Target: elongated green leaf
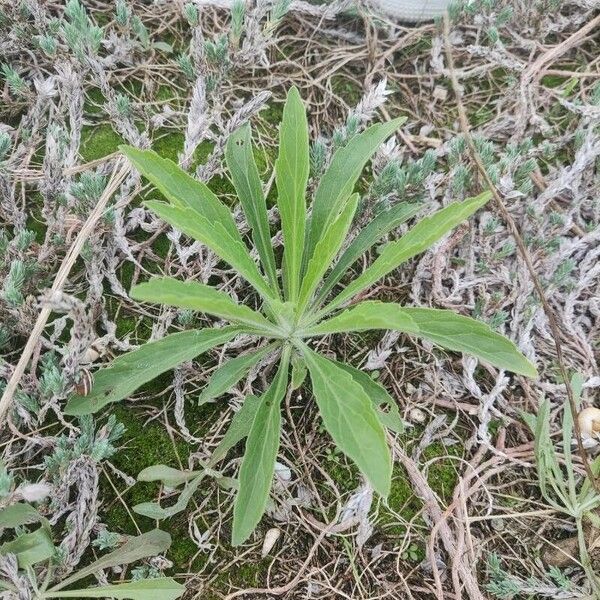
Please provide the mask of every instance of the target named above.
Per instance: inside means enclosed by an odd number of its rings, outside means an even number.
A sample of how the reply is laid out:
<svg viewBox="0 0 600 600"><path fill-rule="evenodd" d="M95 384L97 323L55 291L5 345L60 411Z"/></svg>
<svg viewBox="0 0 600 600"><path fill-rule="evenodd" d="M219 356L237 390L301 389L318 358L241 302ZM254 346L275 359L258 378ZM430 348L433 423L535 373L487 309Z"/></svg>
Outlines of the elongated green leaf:
<svg viewBox="0 0 600 600"><path fill-rule="evenodd" d="M270 288L262 276L243 241L234 237L218 222L212 222L203 216L190 209L175 207L162 202L154 201L149 201L144 204L161 218L178 230L206 245L221 258L237 270L240 275L244 278L266 299L274 297L274 293Z"/></svg>
<svg viewBox="0 0 600 600"><path fill-rule="evenodd" d="M307 333L313 335L349 331L361 331L373 329L383 329L401 331L430 341L444 348L473 355L479 359L500 368L531 377L537 377L536 368L518 349L512 341L490 329L488 325L480 321L445 310L424 308L403 307L395 303L387 303L376 301L366 301L344 311L338 315L310 329Z"/></svg>
<svg viewBox="0 0 600 600"><path fill-rule="evenodd" d="M404 116L385 123L380 123L373 125L354 137L343 147L336 151L328 168L322 178L315 194L305 250L307 259L311 258L315 247L322 234L339 213L345 202L350 196L359 177L366 164L383 142L389 137L407 120Z"/></svg>
<svg viewBox="0 0 600 600"><path fill-rule="evenodd" d="M273 324L262 315L246 306L236 303L229 295L214 288L196 281L182 281L168 277L156 277L147 282L139 284L133 287L130 293L131 297L137 300L170 305L186 309L190 309L213 315L230 321L255 327L263 331L274 331Z"/></svg>
<svg viewBox="0 0 600 600"><path fill-rule="evenodd" d="M379 240L417 213L421 207L419 204L400 203L390 209L380 212L356 237L344 252L326 279L317 296L317 302L320 303L337 283L341 280L348 268Z"/></svg>
<svg viewBox="0 0 600 600"><path fill-rule="evenodd" d="M327 228L321 240L317 243L313 257L309 261L302 283L298 304L298 310L300 315L309 302L324 274L339 251L348 233L358 203L359 195L354 194L335 221Z"/></svg>
<svg viewBox="0 0 600 600"><path fill-rule="evenodd" d="M140 150L130 146L121 146L120 149L142 175L148 179L163 195L172 205L182 208L189 208L213 222L218 222L229 232L232 237L241 239L229 208L221 202L211 190L203 183L193 178L170 160L161 157L151 150Z"/></svg>
<svg viewBox="0 0 600 600"><path fill-rule="evenodd" d="M199 487L204 478L209 474L207 470L202 471L187 483L179 495L176 503L167 507L162 507L159 503L153 502L147 502L136 504L132 510L138 514L154 519L159 520L170 518L186 509L191 499Z"/></svg>
<svg viewBox="0 0 600 600"><path fill-rule="evenodd" d="M179 496L176 503L167 507L163 507L157 502L147 502L138 504L133 507L135 513L155 519L165 519L170 518L186 509L190 501L206 475L210 474L210 469L226 456L230 449L248 436L250 430L260 403L260 399L254 396L248 396L239 411L235 414L227 431L210 458L207 467L204 471L183 472L163 466L159 471L156 466L147 468L138 475L138 480L151 480L162 479L166 485L168 479L173 485L182 482L185 476L187 484ZM226 478L221 477L217 480L221 484L225 483Z"/></svg>
<svg viewBox="0 0 600 600"><path fill-rule="evenodd" d="M223 459L232 448L248 436L250 431L259 407L261 399L255 396L251 395L246 397L240 409L234 415L227 431L215 449L209 461L209 466L213 466Z"/></svg>
<svg viewBox="0 0 600 600"><path fill-rule="evenodd" d="M6 507L0 510L0 528L14 528L19 526L38 522L43 520L43 518L35 508L28 504L20 502Z"/></svg>
<svg viewBox="0 0 600 600"><path fill-rule="evenodd" d="M121 584L94 587L85 589L75 590L68 590L55 592L51 591L43 593L41 598L112 598L120 600L175 600L181 596L185 592L185 587L171 578L156 578L152 579L143 579Z"/></svg>
<svg viewBox="0 0 600 600"><path fill-rule="evenodd" d="M33 532L19 535L17 538L0 546L0 556L8 554L12 554L16 555L19 568L23 569L51 558L56 551L51 539L49 529L43 526Z"/></svg>
<svg viewBox="0 0 600 600"><path fill-rule="evenodd" d="M274 474L274 468L280 441L281 423L280 404L285 393L288 377L289 351L285 350L278 371L272 383L262 397L246 442L246 448L240 469L239 480L239 489L235 499L233 520L232 543L235 547L246 541L260 520L265 510Z"/></svg>
<svg viewBox="0 0 600 600"><path fill-rule="evenodd" d="M313 391L324 425L338 447L351 459L355 462L378 493L385 497L390 493L392 465L383 427L369 397L361 385L354 379L352 375L331 361L304 346L303 352L312 381Z"/></svg>
<svg viewBox="0 0 600 600"><path fill-rule="evenodd" d="M237 327L229 327L187 331L171 334L160 340L148 343L133 351L118 357L107 367L98 371L95 375L91 392L86 396L75 395L70 398L64 412L70 415L80 415L93 413L110 403L126 398L142 385L183 362L187 361L212 348L230 341L242 330Z"/></svg>
<svg viewBox="0 0 600 600"><path fill-rule="evenodd" d="M368 374L345 363L334 361L337 366L349 373L356 382L360 384L371 400L377 412L380 422L391 431L398 433L402 433L405 429L404 423L400 415L397 404L384 387L374 380Z"/></svg>
<svg viewBox="0 0 600 600"><path fill-rule="evenodd" d="M199 403L203 404L212 400L227 392L235 386L267 353L273 349L273 345L268 345L261 349L229 360L224 364L215 370L199 397Z"/></svg>
<svg viewBox="0 0 600 600"><path fill-rule="evenodd" d="M279 288L274 255L264 193L252 150L252 143L250 125L246 124L231 135L228 140L225 151L226 162L235 188L250 227L251 227L253 240L262 262L266 274L273 290L278 294Z"/></svg>
<svg viewBox="0 0 600 600"><path fill-rule="evenodd" d="M281 219L284 242L284 273L285 299L295 302L298 294L304 242L306 219L306 189L309 171L309 150L308 127L305 109L297 88L293 87L288 92L279 133L279 154L275 165L276 181L278 194L277 201Z"/></svg>
<svg viewBox="0 0 600 600"><path fill-rule="evenodd" d="M141 559L157 555L167 550L171 543L171 536L167 533L158 529L153 530L131 538L119 548L93 562L89 565L80 569L75 573L62 581L57 585L50 589L49 592L53 593L103 569L108 569L116 566L129 564Z"/></svg>
<svg viewBox="0 0 600 600"><path fill-rule="evenodd" d="M488 201L491 196L489 192L485 192L477 197L454 203L421 220L406 234L398 240L385 245L379 257L356 279L352 282L328 305L321 311L321 315L330 312L392 271L404 262L426 250L456 226L466 219Z"/></svg>
<svg viewBox="0 0 600 600"><path fill-rule="evenodd" d="M213 192L203 183L193 178L170 160L160 157L152 150L142 150L129 146L120 146L120 149L141 174L149 180L163 195L174 206L191 209L212 223L219 223L229 233L232 238L241 240L239 232L232 217L231 210L219 200Z"/></svg>
<svg viewBox="0 0 600 600"><path fill-rule="evenodd" d="M162 481L166 487L175 488L182 484L187 482L201 474L201 471L184 471L161 464L157 464L144 469L137 475L137 480L141 482L145 482Z"/></svg>

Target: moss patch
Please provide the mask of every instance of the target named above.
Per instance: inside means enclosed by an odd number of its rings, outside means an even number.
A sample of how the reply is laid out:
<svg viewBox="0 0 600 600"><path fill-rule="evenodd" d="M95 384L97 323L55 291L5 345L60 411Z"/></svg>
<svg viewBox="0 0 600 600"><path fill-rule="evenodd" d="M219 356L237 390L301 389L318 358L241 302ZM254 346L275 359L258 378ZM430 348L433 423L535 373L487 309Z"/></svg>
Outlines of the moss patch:
<svg viewBox="0 0 600 600"><path fill-rule="evenodd" d="M102 158L118 150L118 146L124 143L124 139L107 124L101 124L82 128L82 135L80 151L82 159L86 162Z"/></svg>

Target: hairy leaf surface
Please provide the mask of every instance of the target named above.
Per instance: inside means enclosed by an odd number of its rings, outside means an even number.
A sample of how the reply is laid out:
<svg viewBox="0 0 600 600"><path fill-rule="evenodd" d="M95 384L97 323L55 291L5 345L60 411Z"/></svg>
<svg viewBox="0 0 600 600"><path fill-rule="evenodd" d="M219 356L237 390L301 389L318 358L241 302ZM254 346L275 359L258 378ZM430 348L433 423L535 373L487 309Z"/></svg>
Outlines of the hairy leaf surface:
<svg viewBox="0 0 600 600"><path fill-rule="evenodd" d="M305 197L309 171L309 152L308 129L305 109L297 88L291 87L284 107L279 136L279 154L275 165L276 181L278 194L277 201L281 219L284 242L284 282L286 299L293 301L297 299L302 261L304 243L306 216L306 201Z"/></svg>
<svg viewBox="0 0 600 600"><path fill-rule="evenodd" d="M265 510L273 478L275 463L280 443L281 423L280 405L285 392L288 380L289 351L285 351L275 378L261 399L246 442L246 447L239 474L239 489L235 500L233 522L232 543L235 547L246 541L260 520Z"/></svg>
<svg viewBox="0 0 600 600"><path fill-rule="evenodd" d="M273 345L268 345L261 349L229 360L215 370L199 397L199 403L203 404L212 400L227 392L235 386L255 365L273 349Z"/></svg>
<svg viewBox="0 0 600 600"><path fill-rule="evenodd" d="M350 139L346 145L336 151L329 166L323 175L315 194L309 226L306 253L307 260L311 258L315 247L322 234L339 213L352 193L355 185L366 164L382 143L389 137L406 121L406 117L400 117L389 122L372 125L363 132Z"/></svg>
<svg viewBox="0 0 600 600"><path fill-rule="evenodd" d="M335 364L350 374L356 382L360 384L371 400L377 412L380 422L387 428L395 433L402 433L405 429L404 423L399 412L398 405L382 385L372 379L370 375L345 363L334 360Z"/></svg>
<svg viewBox="0 0 600 600"><path fill-rule="evenodd" d="M55 548L51 539L49 527L43 526L31 533L24 533L20 535L15 539L5 543L0 546L0 556L8 554L13 554L16 556L19 568L24 569L38 563L50 559L55 553Z"/></svg>
<svg viewBox="0 0 600 600"><path fill-rule="evenodd" d="M144 204L161 218L178 230L206 245L221 258L228 263L266 299L274 298L274 293L264 279L242 240L234 237L218 222L211 222L206 218L190 209L175 207L159 201L148 201Z"/></svg>
<svg viewBox="0 0 600 600"><path fill-rule="evenodd" d="M333 221L317 244L314 255L309 262L303 280L299 300L299 310L302 311L308 304L324 274L339 251L346 237L356 210L359 197L358 194L354 194L335 221Z"/></svg>
<svg viewBox="0 0 600 600"><path fill-rule="evenodd" d="M416 214L420 210L421 206L417 204L401 203L380 213L364 227L343 253L326 279L317 296L317 302L322 301L331 290L341 279L352 264L356 261L379 240Z"/></svg>
<svg viewBox="0 0 600 600"><path fill-rule="evenodd" d="M163 195L174 206L191 209L212 223L220 223L233 239L242 240L233 218L230 209L220 201L214 193L203 183L195 179L170 160L161 157L151 150L140 150L131 146L121 146L120 149L142 175L148 179Z"/></svg>
<svg viewBox="0 0 600 600"><path fill-rule="evenodd" d="M128 539L121 547L103 556L89 565L80 569L72 575L68 577L52 588L52 593L99 571L121 565L129 564L142 559L160 554L168 549L171 544L171 537L168 533L158 529L155 529L150 531Z"/></svg>
<svg viewBox="0 0 600 600"><path fill-rule="evenodd" d="M221 328L187 331L171 334L160 340L144 344L135 350L117 357L109 366L98 371L95 375L91 392L86 396L75 395L70 398L64 412L70 415L81 415L96 412L106 405L130 396L134 391L145 383L208 350L231 340L242 330L238 327L230 326Z"/></svg>
<svg viewBox="0 0 600 600"><path fill-rule="evenodd" d="M305 346L303 351L311 378L315 398L325 427L338 447L350 458L354 461L366 476L373 487L380 495L387 497L390 490L392 465L384 430L371 400L363 388L346 370L342 369L334 362L316 353Z"/></svg>
<svg viewBox="0 0 600 600"><path fill-rule="evenodd" d="M183 281L168 277L157 277L145 282L134 286L130 293L131 297L137 300L148 302L159 303L186 309L190 309L226 319L233 322L255 327L268 332L273 330L273 324L261 314L244 305L238 304L227 294L212 287L196 281Z"/></svg>
<svg viewBox="0 0 600 600"><path fill-rule="evenodd" d="M460 202L456 202L421 220L398 240L386 244L378 258L358 278L353 281L328 305L323 309L322 314L330 312L376 282L395 269L404 262L426 250L446 234L476 211L488 201L491 196L488 191L476 197Z"/></svg>
<svg viewBox="0 0 600 600"><path fill-rule="evenodd" d="M346 310L309 330L309 335L350 331L361 331L375 329L395 330L411 334L430 341L444 348L472 355L483 361L500 368L531 377L537 376L536 368L518 349L511 340L493 331L486 323L446 310L409 307L404 307L398 304L375 301L366 301Z"/></svg>
<svg viewBox="0 0 600 600"><path fill-rule="evenodd" d="M274 255L265 199L258 171L252 150L252 141L250 127L247 123L231 135L227 141L225 153L226 161L235 188L246 217L251 228L253 240L262 262L263 267L273 290L277 295L279 288Z"/></svg>

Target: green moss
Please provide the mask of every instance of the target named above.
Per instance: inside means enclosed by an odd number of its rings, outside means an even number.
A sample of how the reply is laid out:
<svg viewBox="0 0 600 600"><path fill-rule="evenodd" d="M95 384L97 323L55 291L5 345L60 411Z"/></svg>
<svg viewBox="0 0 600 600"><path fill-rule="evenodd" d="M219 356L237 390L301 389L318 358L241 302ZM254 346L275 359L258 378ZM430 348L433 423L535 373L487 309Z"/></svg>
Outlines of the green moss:
<svg viewBox="0 0 600 600"><path fill-rule="evenodd" d="M343 75L334 75L331 79L331 83L333 92L342 98L349 106L353 107L357 105L362 96L362 90L360 86L352 80L347 78Z"/></svg>
<svg viewBox="0 0 600 600"><path fill-rule="evenodd" d="M348 493L353 491L360 485L360 476L359 471L355 464L348 460L336 449L331 445L331 452L325 465L325 469L335 483L341 493Z"/></svg>
<svg viewBox="0 0 600 600"><path fill-rule="evenodd" d="M267 558L254 562L246 561L242 563L238 563L232 568L221 574L216 578L213 587L215 591L227 592L234 588L241 588L260 587L265 584L267 571L272 559ZM215 598L221 598L221 595L214 595ZM212 598L209 594L206 598Z"/></svg>
<svg viewBox="0 0 600 600"><path fill-rule="evenodd" d="M93 114L91 115L100 114L103 112L103 108L106 102L106 99L99 88L92 88L86 91L86 98L84 106L84 110L86 114Z"/></svg>
<svg viewBox="0 0 600 600"><path fill-rule="evenodd" d="M152 147L161 157L170 159L176 163L178 159L178 155L182 152L184 143L184 134L180 132L174 132L170 130L159 130L156 137L153 140Z"/></svg>
<svg viewBox="0 0 600 600"><path fill-rule="evenodd" d="M427 474L429 485L445 505L451 500L452 494L458 480L458 473L456 467L457 461L450 457L460 456L461 452L461 445L446 446L440 442L436 442L427 447L423 452L422 461L433 461L429 466Z"/></svg>
<svg viewBox="0 0 600 600"><path fill-rule="evenodd" d="M162 85L158 87L156 94L156 100L161 101L168 101L173 100L176 96L176 92L171 86Z"/></svg>
<svg viewBox="0 0 600 600"><path fill-rule="evenodd" d="M405 526L399 521L398 515L406 521L411 521L418 515L422 508L422 502L414 494L411 483L403 467L399 465L394 465L392 477L391 491L386 504L381 506L379 512L379 524L389 536L400 536L404 534L406 530Z"/></svg>
<svg viewBox="0 0 600 600"><path fill-rule="evenodd" d="M110 125L106 124L101 124L92 126L84 127L82 133L82 141L80 149L80 153L83 160L87 162L101 158L117 151L120 144L125 143L120 135L114 131Z"/></svg>
<svg viewBox="0 0 600 600"><path fill-rule="evenodd" d="M35 236L36 242L41 244L44 241L47 229L44 218L42 214L43 200L42 195L38 192L33 192L28 197L29 200L28 205L28 216L26 225L27 229L35 232Z"/></svg>
<svg viewBox="0 0 600 600"><path fill-rule="evenodd" d="M130 409L122 406L117 406L112 410L118 420L126 427L120 451L112 459L113 465L134 478L142 469L155 464L166 464L179 468L180 460L185 464L190 451L188 444L179 440L172 440L161 423L146 423L144 417ZM135 527L126 509L115 495L114 491L108 482L102 482L102 497L108 500L110 507L102 517L110 530L126 533L135 533ZM142 502L150 501L156 497L157 485L153 483L137 483L121 498L130 507ZM135 520L143 531L154 526L154 521L135 514ZM163 380L161 390L165 387Z"/></svg>

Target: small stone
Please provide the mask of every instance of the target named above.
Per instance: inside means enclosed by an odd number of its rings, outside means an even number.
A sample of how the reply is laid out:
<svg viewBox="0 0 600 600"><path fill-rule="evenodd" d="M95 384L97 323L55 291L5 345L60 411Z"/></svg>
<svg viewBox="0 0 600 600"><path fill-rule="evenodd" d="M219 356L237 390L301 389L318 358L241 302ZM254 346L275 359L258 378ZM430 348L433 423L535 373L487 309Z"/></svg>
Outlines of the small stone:
<svg viewBox="0 0 600 600"><path fill-rule="evenodd" d="M447 89L441 86L436 86L433 91L432 95L435 100L445 101L447 99L448 93Z"/></svg>
<svg viewBox="0 0 600 600"><path fill-rule="evenodd" d="M264 539L262 548L261 553L262 558L265 558L270 552L274 546L281 535L281 531L277 528L272 528L267 531Z"/></svg>
<svg viewBox="0 0 600 600"><path fill-rule="evenodd" d="M427 414L422 410L418 408L412 408L409 413L409 418L412 422L420 424L424 423L427 419Z"/></svg>

